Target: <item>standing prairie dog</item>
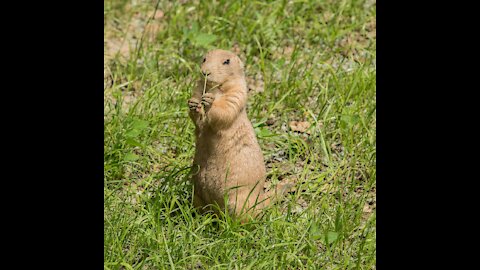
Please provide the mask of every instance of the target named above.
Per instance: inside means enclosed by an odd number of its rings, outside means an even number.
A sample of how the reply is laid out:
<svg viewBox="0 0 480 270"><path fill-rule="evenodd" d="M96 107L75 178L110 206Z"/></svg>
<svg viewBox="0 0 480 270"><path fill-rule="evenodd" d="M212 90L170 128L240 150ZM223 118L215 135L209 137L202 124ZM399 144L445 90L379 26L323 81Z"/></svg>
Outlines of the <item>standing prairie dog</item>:
<svg viewBox="0 0 480 270"><path fill-rule="evenodd" d="M244 213L254 216L263 208L270 203L270 196L263 192L266 173L263 155L255 135L253 127L246 114L247 88L242 61L233 53L223 50L214 50L207 53L201 66L202 73L207 78L205 87L205 78L200 79L189 102L189 115L195 125L196 147L193 172L194 194L194 205L198 208L217 204L221 210L227 209L229 213L239 216Z"/></svg>

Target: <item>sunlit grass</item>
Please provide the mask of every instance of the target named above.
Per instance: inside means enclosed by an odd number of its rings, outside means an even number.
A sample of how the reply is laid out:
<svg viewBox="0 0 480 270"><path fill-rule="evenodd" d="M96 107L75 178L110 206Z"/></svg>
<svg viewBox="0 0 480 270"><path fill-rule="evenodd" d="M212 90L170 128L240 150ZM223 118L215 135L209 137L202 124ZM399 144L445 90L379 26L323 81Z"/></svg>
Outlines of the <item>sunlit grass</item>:
<svg viewBox="0 0 480 270"><path fill-rule="evenodd" d="M213 268L254 269L374 269L376 260L375 229L376 146L375 5L361 1L333 1L226 1L162 1L157 5L157 1L105 1L105 37L106 85L104 93L104 269L209 269ZM202 79L198 69L204 53L213 48L232 49L237 43L251 81L262 82L263 87L252 87L247 109L266 159L269 184L275 185L281 181L294 181L296 190L266 212L262 220L241 224L227 216L200 215L192 208L192 188L188 176L194 153L194 127L187 114L187 102L196 80ZM310 123L309 134L291 131L289 121L306 121Z"/></svg>

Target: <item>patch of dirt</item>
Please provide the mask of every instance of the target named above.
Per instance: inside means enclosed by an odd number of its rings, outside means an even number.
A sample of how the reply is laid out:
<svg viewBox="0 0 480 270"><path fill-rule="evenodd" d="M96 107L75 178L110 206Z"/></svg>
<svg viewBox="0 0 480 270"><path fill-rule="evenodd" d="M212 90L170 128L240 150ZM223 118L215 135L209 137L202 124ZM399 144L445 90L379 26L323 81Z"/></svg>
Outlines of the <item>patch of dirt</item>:
<svg viewBox="0 0 480 270"><path fill-rule="evenodd" d="M337 45L341 50L341 54L345 57L358 56L360 52L361 51L366 48L369 44L369 40L368 40L362 35L358 32L351 32L347 34L344 37L337 41Z"/></svg>
<svg viewBox="0 0 480 270"><path fill-rule="evenodd" d="M105 45L105 50L104 55L107 59L111 59L115 57L117 54L121 57L125 59L129 59L131 49L134 47L134 44L129 44L132 42L129 42L123 39L123 40L119 38L111 38L106 40Z"/></svg>
<svg viewBox="0 0 480 270"><path fill-rule="evenodd" d="M241 48L239 44L237 43L236 43L232 46L231 51L234 53L242 60L242 62L246 63L246 57L245 50Z"/></svg>
<svg viewBox="0 0 480 270"><path fill-rule="evenodd" d="M376 208L376 202L375 198L369 198L363 208L362 219L364 220L368 220L368 218L372 215Z"/></svg>
<svg viewBox="0 0 480 270"><path fill-rule="evenodd" d="M370 21L365 25L366 37L373 40L376 39L376 21L377 20L373 19Z"/></svg>
<svg viewBox="0 0 480 270"><path fill-rule="evenodd" d="M104 90L108 88L112 87L113 83L113 78L111 70L109 66L108 60L105 57L104 59Z"/></svg>
<svg viewBox="0 0 480 270"><path fill-rule="evenodd" d="M159 10L155 12L153 10L146 16L139 12L134 12L133 16L128 23L124 22L110 21L106 28L106 33L104 38L105 42L104 54L107 59L112 59L118 54L121 60L128 60L130 56L131 52L133 52L137 49L137 45L144 34L144 42L154 42L159 32L163 31L164 27L164 17L165 15L163 11ZM133 8L129 4L124 8L127 11Z"/></svg>
<svg viewBox="0 0 480 270"><path fill-rule="evenodd" d="M376 5L376 0L366 0L363 7L365 8L363 9L368 9L373 6Z"/></svg>
<svg viewBox="0 0 480 270"><path fill-rule="evenodd" d="M163 18L164 16L164 12L160 10L156 10L158 11L151 11L148 15L148 17L152 17L154 20L158 20Z"/></svg>
<svg viewBox="0 0 480 270"><path fill-rule="evenodd" d="M328 11L323 12L322 17L323 21L326 23L328 23L334 18L335 14L330 11L326 10Z"/></svg>
<svg viewBox="0 0 480 270"><path fill-rule="evenodd" d="M145 35L148 41L150 42L154 42L159 32L163 31L164 27L163 23L164 13L163 11L159 10L157 10L154 15L154 11L150 12L149 16L147 17L152 18L146 26L145 24Z"/></svg>
<svg viewBox="0 0 480 270"><path fill-rule="evenodd" d="M284 46L278 47L273 50L272 55L272 59L281 59L290 60L292 55L294 51L294 46L290 45L286 45Z"/></svg>
<svg viewBox="0 0 480 270"><path fill-rule="evenodd" d="M140 91L123 91L122 94L122 102L121 107L122 105L122 110L127 111L130 106L138 99L141 94ZM110 93L105 93L104 96L104 102L105 102L111 105L108 106L113 106L113 107L117 105L118 101L112 94L110 90Z"/></svg>
<svg viewBox="0 0 480 270"><path fill-rule="evenodd" d="M285 160L283 159L286 159L286 154L284 150L280 149L277 150L277 151L272 154L269 158L268 157L266 161L267 163L267 168L269 165L269 163L277 162L281 162Z"/></svg>
<svg viewBox="0 0 480 270"><path fill-rule="evenodd" d="M246 79L249 92L250 93L260 93L264 92L264 84L263 77L261 73L258 73L252 76L247 76Z"/></svg>
<svg viewBox="0 0 480 270"><path fill-rule="evenodd" d="M344 148L340 141L335 143L332 143L330 147L331 149L332 155L336 157L340 157L340 158L344 156Z"/></svg>

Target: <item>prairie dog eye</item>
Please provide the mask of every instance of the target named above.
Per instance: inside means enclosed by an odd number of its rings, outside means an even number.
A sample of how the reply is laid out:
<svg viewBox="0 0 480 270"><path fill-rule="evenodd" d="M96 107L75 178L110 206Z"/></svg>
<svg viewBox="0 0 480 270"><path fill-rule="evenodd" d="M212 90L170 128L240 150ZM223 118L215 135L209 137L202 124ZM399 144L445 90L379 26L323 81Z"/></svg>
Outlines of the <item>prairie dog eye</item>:
<svg viewBox="0 0 480 270"><path fill-rule="evenodd" d="M230 63L230 59L228 59L222 63L224 64L222 65L228 65Z"/></svg>
<svg viewBox="0 0 480 270"><path fill-rule="evenodd" d="M202 63L204 63L206 60L206 58L204 58Z"/></svg>

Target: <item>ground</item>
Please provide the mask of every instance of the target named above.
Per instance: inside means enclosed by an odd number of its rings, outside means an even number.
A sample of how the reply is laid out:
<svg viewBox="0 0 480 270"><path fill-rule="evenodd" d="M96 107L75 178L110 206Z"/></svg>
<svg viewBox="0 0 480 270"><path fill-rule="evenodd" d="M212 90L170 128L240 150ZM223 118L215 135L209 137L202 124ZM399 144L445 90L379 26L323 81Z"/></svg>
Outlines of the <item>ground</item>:
<svg viewBox="0 0 480 270"><path fill-rule="evenodd" d="M104 1L104 269L231 269L375 269L376 255L376 17L375 1L304 1ZM296 186L285 198L266 211L262 219L242 225L228 216L199 215L192 205L192 188L189 177L194 151L194 127L188 116L187 102L195 82L201 76L199 68L204 53L214 48L236 51L245 63L250 92L247 113L253 124L266 160L268 179L265 189L269 189L283 181L293 182Z"/></svg>

